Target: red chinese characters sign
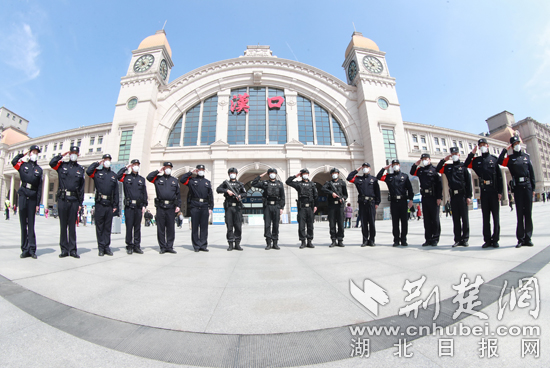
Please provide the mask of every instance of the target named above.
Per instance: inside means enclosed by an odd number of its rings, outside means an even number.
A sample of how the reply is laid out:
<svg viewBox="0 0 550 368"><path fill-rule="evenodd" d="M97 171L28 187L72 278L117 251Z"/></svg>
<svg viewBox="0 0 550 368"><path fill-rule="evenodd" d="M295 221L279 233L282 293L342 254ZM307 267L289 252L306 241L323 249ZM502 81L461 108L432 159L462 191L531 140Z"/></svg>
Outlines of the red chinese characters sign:
<svg viewBox="0 0 550 368"><path fill-rule="evenodd" d="M284 98L281 96L275 96L277 97L272 97L267 99L268 102L268 106L270 109L275 108L281 108L281 107L284 102Z"/></svg>
<svg viewBox="0 0 550 368"><path fill-rule="evenodd" d="M250 108L248 104L249 102L249 96L246 92L244 95L239 94L238 96L234 95L231 101L231 111L232 113L236 111L238 113L242 112L244 109L245 113L248 113Z"/></svg>

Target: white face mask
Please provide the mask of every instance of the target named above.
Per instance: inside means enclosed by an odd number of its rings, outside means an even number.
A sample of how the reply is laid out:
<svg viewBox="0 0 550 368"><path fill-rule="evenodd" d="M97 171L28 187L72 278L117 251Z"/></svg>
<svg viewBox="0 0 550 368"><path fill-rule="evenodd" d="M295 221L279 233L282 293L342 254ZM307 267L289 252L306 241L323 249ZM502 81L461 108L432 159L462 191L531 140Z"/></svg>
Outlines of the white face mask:
<svg viewBox="0 0 550 368"><path fill-rule="evenodd" d="M481 153L487 153L488 151L488 147L486 146L481 146L480 149Z"/></svg>
<svg viewBox="0 0 550 368"><path fill-rule="evenodd" d="M303 176L302 174L302 179L307 180L309 179L309 175L305 174Z"/></svg>
<svg viewBox="0 0 550 368"><path fill-rule="evenodd" d="M429 160L423 160L422 162L423 166L428 166L430 162Z"/></svg>
<svg viewBox="0 0 550 368"><path fill-rule="evenodd" d="M170 175L172 171L172 170L171 168L167 168L164 170L164 174L166 175Z"/></svg>
<svg viewBox="0 0 550 368"><path fill-rule="evenodd" d="M513 149L515 152L519 152L521 151L521 147L520 144L518 144L514 146Z"/></svg>
<svg viewBox="0 0 550 368"><path fill-rule="evenodd" d="M198 171L198 176L203 177L204 177L205 174L204 171Z"/></svg>
<svg viewBox="0 0 550 368"><path fill-rule="evenodd" d="M30 154L30 158L29 156L30 161L36 161L38 157L38 155L33 153L34 154Z"/></svg>
<svg viewBox="0 0 550 368"><path fill-rule="evenodd" d="M459 156L457 155L452 155L452 161L456 162L459 161Z"/></svg>
<svg viewBox="0 0 550 368"><path fill-rule="evenodd" d="M370 168L366 167L364 168L363 169L363 173L368 174L370 172Z"/></svg>
<svg viewBox="0 0 550 368"><path fill-rule="evenodd" d="M78 155L76 154L70 154L70 160L74 162L75 161L77 161Z"/></svg>
<svg viewBox="0 0 550 368"><path fill-rule="evenodd" d="M139 172L139 166L132 166L132 167L133 172L137 172L135 173Z"/></svg>
<svg viewBox="0 0 550 368"><path fill-rule="evenodd" d="M276 174L274 173L270 173L269 175L270 179L275 179L276 178Z"/></svg>
<svg viewBox="0 0 550 368"><path fill-rule="evenodd" d="M332 174L332 178L335 179L339 178L338 177L338 174L334 173L336 174Z"/></svg>
<svg viewBox="0 0 550 368"><path fill-rule="evenodd" d="M229 175L230 179L236 179L236 174L232 173Z"/></svg>
<svg viewBox="0 0 550 368"><path fill-rule="evenodd" d="M104 160L103 165L105 168L110 168L111 164L112 163L108 160L109 161L105 161Z"/></svg>
<svg viewBox="0 0 550 368"><path fill-rule="evenodd" d="M394 173L395 172L401 171L400 170L400 165L397 165L393 166Z"/></svg>

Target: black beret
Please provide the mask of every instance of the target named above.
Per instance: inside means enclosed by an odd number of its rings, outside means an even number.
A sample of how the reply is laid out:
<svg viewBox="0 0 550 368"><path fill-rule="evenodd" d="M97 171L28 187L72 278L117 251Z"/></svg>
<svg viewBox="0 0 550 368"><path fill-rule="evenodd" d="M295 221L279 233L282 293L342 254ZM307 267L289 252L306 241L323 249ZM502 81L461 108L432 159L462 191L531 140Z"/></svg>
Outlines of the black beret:
<svg viewBox="0 0 550 368"><path fill-rule="evenodd" d="M104 154L102 157L102 159L111 159L112 161L112 156L109 154Z"/></svg>
<svg viewBox="0 0 550 368"><path fill-rule="evenodd" d="M520 142L520 138L516 135L515 135L511 137L510 140L510 144L513 144L517 142Z"/></svg>
<svg viewBox="0 0 550 368"><path fill-rule="evenodd" d="M370 164L366 162L361 165L364 166L370 167Z"/></svg>
<svg viewBox="0 0 550 368"><path fill-rule="evenodd" d="M269 173L273 173L277 174L277 170L274 168L269 168L267 171L268 175Z"/></svg>
<svg viewBox="0 0 550 368"><path fill-rule="evenodd" d="M340 173L339 169L335 168L333 168L330 170L330 174L336 173Z"/></svg>
<svg viewBox="0 0 550 368"><path fill-rule="evenodd" d="M173 167L173 166L172 162L165 162L164 161L163 166L168 166Z"/></svg>
<svg viewBox="0 0 550 368"><path fill-rule="evenodd" d="M424 153L421 155L421 159L428 158L430 158L430 154L426 153Z"/></svg>
<svg viewBox="0 0 550 368"><path fill-rule="evenodd" d="M450 153L458 153L459 151L458 147L451 147L450 149Z"/></svg>
<svg viewBox="0 0 550 368"><path fill-rule="evenodd" d="M196 169L200 169L205 170L205 166L201 164L198 164L196 167Z"/></svg>
<svg viewBox="0 0 550 368"><path fill-rule="evenodd" d="M400 164L399 160L395 159L391 161L392 166L393 165L396 164Z"/></svg>
<svg viewBox="0 0 550 368"><path fill-rule="evenodd" d="M483 143L488 144L487 140L484 138L482 138L478 140L478 145Z"/></svg>
<svg viewBox="0 0 550 368"><path fill-rule="evenodd" d="M231 173L238 173L238 170L234 167L232 167L228 169L228 174Z"/></svg>
<svg viewBox="0 0 550 368"><path fill-rule="evenodd" d="M70 152L74 152L79 153L80 151L79 147L77 146L71 146L70 148Z"/></svg>
<svg viewBox="0 0 550 368"><path fill-rule="evenodd" d="M137 164L135 163L140 164L140 161L137 159L133 159L132 161L131 159L131 164Z"/></svg>
<svg viewBox="0 0 550 368"><path fill-rule="evenodd" d="M309 174L309 170L307 168L303 168L305 169L300 170L301 175L302 174L306 173Z"/></svg>
<svg viewBox="0 0 550 368"><path fill-rule="evenodd" d="M30 149L29 150L29 151L36 150L40 153L41 151L38 145L31 145Z"/></svg>

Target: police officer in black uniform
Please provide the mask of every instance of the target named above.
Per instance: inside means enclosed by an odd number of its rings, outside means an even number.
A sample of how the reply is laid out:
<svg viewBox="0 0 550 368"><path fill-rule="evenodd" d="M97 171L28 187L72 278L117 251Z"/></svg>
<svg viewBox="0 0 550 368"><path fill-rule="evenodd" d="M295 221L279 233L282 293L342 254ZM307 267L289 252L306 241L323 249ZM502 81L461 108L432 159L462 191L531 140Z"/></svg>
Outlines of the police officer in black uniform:
<svg viewBox="0 0 550 368"><path fill-rule="evenodd" d="M442 198L442 181L440 176L436 169L431 163L431 159L429 154L425 153L421 155L421 158L411 168L410 174L419 177L422 199L422 208L424 217L425 237L425 242L421 246L437 246L440 236L440 206ZM421 161L423 166L419 167Z"/></svg>
<svg viewBox="0 0 550 368"><path fill-rule="evenodd" d="M299 226L298 232L300 241L301 241L300 249L307 247L314 248L312 241L314 234L314 215L317 209L316 205L318 196L318 192L315 184L309 180L309 170L304 168L296 175L290 176L285 183L298 191L298 199L297 203L298 211L297 218ZM301 177L301 182L294 181L297 177ZM307 235L306 232L306 226L307 228Z"/></svg>
<svg viewBox="0 0 550 368"><path fill-rule="evenodd" d="M485 138L478 139L478 144L467 157L464 164L467 167L472 168L478 177L480 185L480 195L483 223L483 231L484 243L481 248L494 247L499 248L500 225L499 214L500 202L503 190L502 174L498 164L498 159L496 156L489 154L489 146ZM492 214L493 221L493 234L491 235L490 219ZM477 151L478 145L482 155L474 158Z"/></svg>
<svg viewBox="0 0 550 368"><path fill-rule="evenodd" d="M408 209L413 206L413 202L414 194L410 180L408 175L404 173L400 170L400 160L394 159L391 164L381 169L377 175L377 179L386 183L389 191L390 209L392 220L393 246L407 246L408 222ZM385 170L389 172L384 175ZM401 231L400 228L400 222L401 224Z"/></svg>
<svg viewBox="0 0 550 368"><path fill-rule="evenodd" d="M281 181L276 179L277 174L277 170L273 168L269 168L268 171L256 177L251 183L252 186L263 190L264 230L264 236L266 239L266 250L273 249L279 250L278 241L280 216L282 215L285 204L285 198L284 187ZM267 173L269 176L269 180L265 181L260 181L261 177L264 177Z"/></svg>
<svg viewBox="0 0 550 368"><path fill-rule="evenodd" d="M133 159L127 167L121 168L117 174L117 179L123 183L124 197L124 211L126 230L126 242L127 254L137 253L144 254L140 247L141 241L141 221L145 208L148 204L148 199L145 179L139 175L140 163L139 159ZM130 173L126 174L129 169Z"/></svg>
<svg viewBox="0 0 550 368"><path fill-rule="evenodd" d="M330 172L332 179L326 182L323 186L321 191L328 196L328 216L331 241L332 241L329 247L339 246L340 247L344 247L343 241L344 235L344 208L348 195L346 184L342 179L339 179L339 175L340 171L336 168L332 168Z"/></svg>
<svg viewBox="0 0 550 368"><path fill-rule="evenodd" d="M113 214L118 210L119 202L118 180L117 175L110 168L112 158L110 154L104 154L101 161L92 163L86 170L86 174L94 180L95 188L95 212L96 234L98 245L98 255L101 256L107 255L112 256L113 254L110 248Z"/></svg>
<svg viewBox="0 0 550 368"><path fill-rule="evenodd" d="M40 204L42 191L42 181L43 173L42 169L37 163L38 153L40 153L40 148L36 145L32 145L26 154L17 154L12 161L12 165L19 173L21 181L21 185L18 191L19 199L18 206L21 231L21 248L22 252L20 258L32 257L33 259L37 259L36 250L35 221L35 216ZM28 155L29 161L24 163L23 158Z"/></svg>
<svg viewBox="0 0 550 368"><path fill-rule="evenodd" d="M498 159L499 164L508 168L512 176L514 187L513 192L516 205L517 222L516 235L518 241L516 248L523 246L533 246L531 239L533 230L532 213L533 192L535 188L535 179L534 172L530 158L530 155L522 151L519 136L515 135L510 138L510 145L505 149L503 149ZM513 153L504 158L510 148L513 148Z"/></svg>
<svg viewBox="0 0 550 368"><path fill-rule="evenodd" d="M380 189L378 179L370 174L370 170L371 168L369 163L363 163L362 167L352 171L348 176L347 180L355 185L358 191L359 214L362 219L362 247L369 246L375 246L375 238L376 234L375 221L376 211L381 201ZM363 175L358 177L359 170Z"/></svg>
<svg viewBox="0 0 550 368"><path fill-rule="evenodd" d="M460 155L458 147L450 147L450 154L440 161L436 169L439 172L445 175L447 179L451 198L450 203L450 207L452 214L454 238L454 242L453 247L462 246L468 247L469 233L469 225L468 206L471 202L472 192L471 176L468 169L464 164L460 162ZM452 159L452 164L445 164L450 159Z"/></svg>
<svg viewBox="0 0 550 368"><path fill-rule="evenodd" d="M156 196L155 200L157 231L157 237L160 249L159 254L169 253L176 254L177 252L173 248L175 237L175 214L179 212L181 204L180 186L177 178L170 175L172 171L173 165L171 162L164 162L162 167L157 170L153 171L147 175L146 179L155 185Z"/></svg>
<svg viewBox="0 0 550 368"><path fill-rule="evenodd" d="M57 194L59 219L60 225L60 241L61 253L58 257L63 258L69 256L76 258L81 258L77 253L76 236L76 224L78 213L81 209L84 198L85 170L82 166L77 163L79 152L79 146L71 146L69 151L53 157L49 164L52 168L58 172L59 186ZM62 158L69 154L69 162L63 162Z"/></svg>
<svg viewBox="0 0 550 368"><path fill-rule="evenodd" d="M180 182L188 186L189 190L188 201L190 208L192 231L192 242L195 252L203 251L208 253L207 245L209 217L212 213L214 203L212 186L210 181L204 177L205 173L205 165L197 165L193 171L185 174L180 178ZM192 177L193 174L198 174L194 177Z"/></svg>
<svg viewBox="0 0 550 368"><path fill-rule="evenodd" d="M242 224L243 220L242 213L242 199L246 197L247 193L243 183L237 181L238 170L233 167L228 170L229 180L226 180L217 187L217 193L223 193L225 199L224 203L225 219L227 230L226 236L229 246L227 250L232 251L233 249L241 251L243 250L240 245L242 234Z"/></svg>

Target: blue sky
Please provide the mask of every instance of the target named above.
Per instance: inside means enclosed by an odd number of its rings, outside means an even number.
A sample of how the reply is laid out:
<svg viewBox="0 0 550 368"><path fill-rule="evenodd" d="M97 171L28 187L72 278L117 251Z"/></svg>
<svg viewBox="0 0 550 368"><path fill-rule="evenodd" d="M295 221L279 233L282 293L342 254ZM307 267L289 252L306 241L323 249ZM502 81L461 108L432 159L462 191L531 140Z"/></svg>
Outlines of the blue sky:
<svg viewBox="0 0 550 368"><path fill-rule="evenodd" d="M165 30L173 52L172 80L202 65L239 56L249 44L270 45L276 57L296 60L316 67L345 80L342 62L355 24L356 29L376 42L386 56L390 73L397 81L397 90L404 120L447 127L477 133L487 130L485 119L504 110L512 112L518 120L529 116L543 123L550 122L550 0L446 1L401 0L385 1L288 1L284 0L270 1L89 1L5 1L2 6L3 20L0 25L0 103L30 121L28 132L33 137L68 129L112 121L122 75L126 73L132 52L145 37L155 33L167 21Z"/></svg>

